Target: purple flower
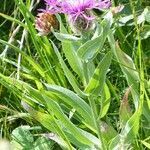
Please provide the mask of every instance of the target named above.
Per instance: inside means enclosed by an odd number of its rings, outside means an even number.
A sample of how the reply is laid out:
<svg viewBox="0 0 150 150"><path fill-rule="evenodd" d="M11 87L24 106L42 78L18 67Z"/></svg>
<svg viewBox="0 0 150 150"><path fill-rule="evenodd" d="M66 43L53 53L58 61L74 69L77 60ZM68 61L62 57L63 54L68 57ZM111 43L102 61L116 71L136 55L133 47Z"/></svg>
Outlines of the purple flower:
<svg viewBox="0 0 150 150"><path fill-rule="evenodd" d="M61 0L44 0L49 7L48 6L48 11L53 14L59 13L63 12L60 10L62 9L62 5L60 4L62 4ZM46 11L47 11L47 10L46 9Z"/></svg>
<svg viewBox="0 0 150 150"><path fill-rule="evenodd" d="M48 11L52 13L57 13L72 14L70 15L77 13L77 14L85 11L86 10L91 10L95 8L100 10L108 8L111 6L111 0L44 0L48 6L49 6Z"/></svg>
<svg viewBox="0 0 150 150"><path fill-rule="evenodd" d="M95 17L92 12L93 9L98 9L100 10L109 8L111 5L111 1L109 0L44 0L47 4L49 6L47 10L45 10L53 14L59 13L63 13L67 15L69 19L69 22L73 24L77 29L78 30L85 30L90 29L93 27L93 23L92 22L94 21Z"/></svg>

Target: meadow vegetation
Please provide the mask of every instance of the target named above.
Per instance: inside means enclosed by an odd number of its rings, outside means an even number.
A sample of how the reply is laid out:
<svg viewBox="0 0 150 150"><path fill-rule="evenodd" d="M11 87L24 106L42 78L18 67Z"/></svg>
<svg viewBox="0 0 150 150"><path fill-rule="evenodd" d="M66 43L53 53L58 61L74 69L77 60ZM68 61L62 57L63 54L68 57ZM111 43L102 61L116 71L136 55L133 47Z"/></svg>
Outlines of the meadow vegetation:
<svg viewBox="0 0 150 150"><path fill-rule="evenodd" d="M13 150L28 150L32 149L37 150L62 150L73 150L77 149L82 150L126 150L130 149L135 150L145 150L150 149L150 49L150 0L112 0L112 8L102 11L95 9L92 12L97 16L96 23L96 27L88 32L74 33L66 15L62 14L57 14L54 18L59 25L55 28L51 28L51 32L46 35L39 35L39 31L35 27L35 21L40 9L45 9L45 3L41 0L1 0L0 7L0 140L7 139Z"/></svg>

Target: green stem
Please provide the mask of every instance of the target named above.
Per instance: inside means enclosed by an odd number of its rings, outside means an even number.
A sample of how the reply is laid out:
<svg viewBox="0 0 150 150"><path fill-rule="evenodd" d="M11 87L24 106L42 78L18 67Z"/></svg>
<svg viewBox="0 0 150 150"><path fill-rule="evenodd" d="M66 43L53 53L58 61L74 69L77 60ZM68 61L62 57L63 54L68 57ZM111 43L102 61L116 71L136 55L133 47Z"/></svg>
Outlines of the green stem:
<svg viewBox="0 0 150 150"><path fill-rule="evenodd" d="M88 70L87 62L84 61L83 64L84 78L84 86L86 87L89 81Z"/></svg>
<svg viewBox="0 0 150 150"><path fill-rule="evenodd" d="M94 122L97 132L97 135L100 140L101 144L101 148L99 149L106 150L106 146L105 146L101 131L100 125L100 121L98 120L98 116L95 102L92 95L91 94L88 98L92 111L92 115Z"/></svg>
<svg viewBox="0 0 150 150"><path fill-rule="evenodd" d="M135 6L131 0L130 1L130 6L131 6L134 19L134 22L137 33L138 40L137 55L138 59L137 57L138 62L137 66L139 66L140 81L140 101L141 105L143 105L144 97L145 88L144 81L144 70L142 62L142 51L141 44L140 31L140 27L138 26L136 13L135 8Z"/></svg>

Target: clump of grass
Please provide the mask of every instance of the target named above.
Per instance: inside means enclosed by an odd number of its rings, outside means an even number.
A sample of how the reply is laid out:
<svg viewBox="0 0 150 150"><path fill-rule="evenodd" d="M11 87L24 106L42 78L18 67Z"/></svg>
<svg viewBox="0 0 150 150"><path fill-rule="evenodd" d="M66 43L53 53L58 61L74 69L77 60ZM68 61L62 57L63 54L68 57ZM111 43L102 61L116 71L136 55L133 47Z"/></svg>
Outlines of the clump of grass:
<svg viewBox="0 0 150 150"><path fill-rule="evenodd" d="M149 37L150 20L149 19L150 9L147 7L149 2L142 3L138 1L127 1L123 10L119 14L112 15L110 11L103 13L95 12L100 18L97 22L97 27L93 33L81 36L77 36L72 32L68 22L63 15L57 15L59 26L58 30L51 29L52 33L46 36L38 36L38 32L35 28L35 16L39 1L29 0L25 2L21 0L15 0L11 2L3 1L0 10L1 21L0 28L2 31L0 34L0 61L1 65L0 70L0 97L1 101L0 106L1 137L9 139L13 145L29 149L33 146L40 149L40 146L49 146L53 149L129 149L143 149L150 148L149 141L150 130L149 129L150 120L149 115L150 109L149 98L150 94L149 65ZM125 1L114 1L114 4L123 3ZM6 29L6 25L10 27L10 30Z"/></svg>

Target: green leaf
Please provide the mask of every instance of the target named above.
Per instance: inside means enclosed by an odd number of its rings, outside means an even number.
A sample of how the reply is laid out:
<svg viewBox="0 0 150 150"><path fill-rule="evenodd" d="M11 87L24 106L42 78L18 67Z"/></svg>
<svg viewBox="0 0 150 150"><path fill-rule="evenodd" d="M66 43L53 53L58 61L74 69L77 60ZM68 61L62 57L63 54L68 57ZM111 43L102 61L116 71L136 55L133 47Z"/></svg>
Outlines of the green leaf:
<svg viewBox="0 0 150 150"><path fill-rule="evenodd" d="M81 40L81 38L76 37L69 34L60 33L56 32L53 32L53 33L58 40L64 42L65 41L67 45L67 42L71 41L75 41L73 42Z"/></svg>
<svg viewBox="0 0 150 150"><path fill-rule="evenodd" d="M102 95L100 100L101 104L100 116L98 117L103 118L107 113L110 105L111 99L111 97L109 89L106 83L104 86L104 91L103 89Z"/></svg>
<svg viewBox="0 0 150 150"><path fill-rule="evenodd" d="M22 54L20 55L23 55L26 60L27 60L29 64L31 64L36 71L43 77L45 77L45 74L43 68L38 64L37 64L33 58L29 56L25 53L15 46L11 44L10 44L7 42L0 39L0 43L5 44L3 45L7 45L17 52L20 53Z"/></svg>
<svg viewBox="0 0 150 150"><path fill-rule="evenodd" d="M64 133L64 132L58 122L54 117L53 115L42 113L31 108L29 111L29 112L34 119L35 119L46 128L50 131L54 132L55 133L59 136L59 142L57 139L56 143L57 141L59 145L64 149L72 149L72 147L68 139Z"/></svg>
<svg viewBox="0 0 150 150"><path fill-rule="evenodd" d="M106 20L104 20L102 24L103 28L103 30L98 37L94 38L93 39L88 41L82 45L81 45L77 51L78 56L84 60L85 61L87 61L91 59L97 54L99 50L102 50L104 44L107 36L110 30L110 22Z"/></svg>
<svg viewBox="0 0 150 150"><path fill-rule="evenodd" d="M123 143L122 145L118 142L120 142L120 135L117 135L117 136L113 138L110 142L109 147L108 149L111 150L117 150L123 148L124 148L124 147ZM119 144L118 145L118 143L119 143Z"/></svg>
<svg viewBox="0 0 150 150"><path fill-rule="evenodd" d="M142 109L143 112L142 113L146 118L149 122L150 120L150 114L149 116L150 112L150 99L146 100L148 101L144 101L143 106L143 111Z"/></svg>
<svg viewBox="0 0 150 150"><path fill-rule="evenodd" d="M140 16L138 16L138 17L137 20L138 18L137 23L142 23L146 21L150 23L150 11L149 7L146 7L143 12L142 12Z"/></svg>
<svg viewBox="0 0 150 150"><path fill-rule="evenodd" d="M83 64L77 54L74 47L72 42L62 42L62 48L65 55L68 61L70 66L71 66L72 70L75 71L76 74L79 75L79 76L81 80L82 81L84 77L83 72Z"/></svg>
<svg viewBox="0 0 150 150"><path fill-rule="evenodd" d="M121 102L120 106L119 113L120 127L123 128L128 120L129 120L132 115L131 109L128 101L128 96L131 90L131 87L129 87L125 93Z"/></svg>
<svg viewBox="0 0 150 150"><path fill-rule="evenodd" d="M120 26L123 26L127 24L129 25L133 25L133 17L134 19L133 15L127 15L129 16L121 17L119 20ZM131 21L132 19L132 23Z"/></svg>
<svg viewBox="0 0 150 150"><path fill-rule="evenodd" d="M27 26L25 24L18 20L12 17L2 13L0 13L0 16L6 19L16 23L25 28L27 28Z"/></svg>
<svg viewBox="0 0 150 150"><path fill-rule="evenodd" d="M111 148L109 148L110 150L121 149L121 148L126 149L129 143L133 143L132 142L137 135L138 133L139 127L139 123L140 119L141 111L139 108L131 117L127 122L125 126L122 130L120 134L115 137L111 142L109 146Z"/></svg>
<svg viewBox="0 0 150 150"><path fill-rule="evenodd" d="M109 143L115 136L116 138L117 132L117 131L110 125L103 121L101 121L100 125L101 133L105 141L105 143Z"/></svg>
<svg viewBox="0 0 150 150"><path fill-rule="evenodd" d="M16 95L22 100L23 107L30 113L30 115L46 128L51 131L58 134L62 139L62 141L66 140L64 141L67 141L62 143L62 147L70 147L70 144L62 131L57 124L52 116L42 113L38 111L36 111L32 108L37 108L37 103L39 106L44 104L45 101L44 100L42 97L41 93L36 91L36 90L29 86L28 84L12 78L8 78L1 75L0 82L1 83L8 88Z"/></svg>
<svg viewBox="0 0 150 150"><path fill-rule="evenodd" d="M34 141L33 137L29 130L31 128L28 126L22 126L17 128L14 130L13 130L12 134L12 138L21 145L25 147L31 148Z"/></svg>
<svg viewBox="0 0 150 150"><path fill-rule="evenodd" d="M139 80L139 75L136 69L132 59L126 54L121 50L118 44L119 43L116 43L112 32L110 32L110 36L109 34L108 38L112 51L116 58L119 63L120 66L127 80L128 84L128 85L132 87L131 91L133 99L134 99L135 107L137 108L139 101L139 84L140 78Z"/></svg>
<svg viewBox="0 0 150 150"><path fill-rule="evenodd" d="M34 150L40 150L44 149L42 150L47 149L52 149L54 145L54 142L47 138L43 137L39 137L34 143Z"/></svg>
<svg viewBox="0 0 150 150"><path fill-rule="evenodd" d="M140 35L141 39L146 39L150 37L150 25L144 25L142 28L142 32L141 30ZM137 36L137 38L138 38L138 37Z"/></svg>
<svg viewBox="0 0 150 150"><path fill-rule="evenodd" d="M61 83L57 80L61 81L61 78L59 78L59 74L57 74L57 72L53 69L52 60L51 62L52 57L49 56L49 52L48 51L49 49L45 46L43 41L41 40L45 38L43 38L39 36L37 36L37 32L34 25L33 24L33 23L35 20L34 16L32 14L23 2L22 0L15 0L16 3L18 7L24 18L28 28L28 30L27 30L30 34L32 42L36 50L37 51L42 65L41 65L44 69L44 71L46 75L46 79L47 79L49 83L55 84L59 84Z"/></svg>
<svg viewBox="0 0 150 150"><path fill-rule="evenodd" d="M94 74L90 80L85 90L86 93L89 94L93 94L97 96L100 95L100 94L103 89L106 77L106 75L110 65L112 56L111 52L108 52L101 61L95 70Z"/></svg>
<svg viewBox="0 0 150 150"><path fill-rule="evenodd" d="M78 148L82 150L83 149L84 150L85 149L89 150L94 149L99 149L101 147L101 143L99 139L97 137L90 133L86 131L79 128L78 128L81 133L85 136L91 141L94 143L92 146L86 145L82 143L82 141L77 140L79 139L75 139L74 135L70 132L66 130L66 132L65 132L67 136L71 142L71 143L76 144Z"/></svg>
<svg viewBox="0 0 150 150"><path fill-rule="evenodd" d="M94 128L94 126L91 115L92 114L90 106L81 98L78 95L71 91L65 88L55 85L51 85L45 84L45 85L49 91L54 92L57 94L58 94L58 95L62 100L63 101L69 105L76 109L76 110L84 119L90 126Z"/></svg>
<svg viewBox="0 0 150 150"><path fill-rule="evenodd" d="M150 23L150 10L148 10L147 14L145 16L146 21Z"/></svg>
<svg viewBox="0 0 150 150"><path fill-rule="evenodd" d="M128 141L129 143L130 140L134 140L132 139L137 136L139 128L140 117L141 115L141 111L139 108L131 117L128 121L125 126L122 130L121 133L121 137L122 135L123 139Z"/></svg>
<svg viewBox="0 0 150 150"><path fill-rule="evenodd" d="M150 143L145 142L147 141L142 141L141 139L141 143L149 149L150 149Z"/></svg>
<svg viewBox="0 0 150 150"><path fill-rule="evenodd" d="M78 86L77 81L75 78L75 77L72 73L68 68L60 54L57 48L53 42L52 43L53 47L56 54L62 67L65 74L69 82L72 86L75 91L82 97L85 97L86 96L85 93L84 93L80 90Z"/></svg>
<svg viewBox="0 0 150 150"><path fill-rule="evenodd" d="M51 113L54 113L54 116L58 117L56 118L59 119L66 129L70 131L74 136L75 138L84 144L88 145L92 145L92 143L87 137L82 134L79 130L69 119L63 112L61 108L58 104L59 103L57 103L48 97L44 95L43 94L43 98L44 98L46 102L48 107L48 111Z"/></svg>
<svg viewBox="0 0 150 150"><path fill-rule="evenodd" d="M83 74L83 65L81 61L76 52L75 44L77 43L76 41L78 41L79 46L82 43L79 41L79 37L78 40L74 41L75 42L68 41L67 43L66 40L61 42L62 46L62 49L69 63L69 64L73 70L74 71L78 74L81 79L83 79L84 75ZM64 26L60 17L61 16L57 16L58 19L60 24L60 31L61 33L59 34L68 34L67 30Z"/></svg>

